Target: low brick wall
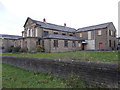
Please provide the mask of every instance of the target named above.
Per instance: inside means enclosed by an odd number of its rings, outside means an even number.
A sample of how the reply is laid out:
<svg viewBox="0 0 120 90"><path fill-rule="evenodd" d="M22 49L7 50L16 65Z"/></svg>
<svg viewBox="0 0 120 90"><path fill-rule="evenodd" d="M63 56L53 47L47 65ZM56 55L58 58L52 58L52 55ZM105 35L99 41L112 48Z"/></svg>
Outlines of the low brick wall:
<svg viewBox="0 0 120 90"><path fill-rule="evenodd" d="M120 68L118 68L118 64L104 63L100 62L86 61L72 60L68 60L52 59L44 59L40 58L24 57L8 56L2 56L2 63L8 64L22 68L28 70L32 70L40 72L45 72L53 74L60 77L67 77L71 75L72 74L78 75L86 82L95 86L103 86L107 87L118 88L119 84L117 83L120 82L120 77L118 77L120 74Z"/></svg>

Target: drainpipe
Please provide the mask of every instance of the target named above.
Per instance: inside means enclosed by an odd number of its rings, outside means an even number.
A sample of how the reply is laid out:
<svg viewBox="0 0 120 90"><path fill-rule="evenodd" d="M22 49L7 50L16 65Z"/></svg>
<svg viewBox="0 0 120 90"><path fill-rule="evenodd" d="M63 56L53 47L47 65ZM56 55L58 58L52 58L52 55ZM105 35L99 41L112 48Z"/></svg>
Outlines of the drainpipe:
<svg viewBox="0 0 120 90"><path fill-rule="evenodd" d="M51 40L50 38L49 43L50 47L49 48L49 52L51 52Z"/></svg>
<svg viewBox="0 0 120 90"><path fill-rule="evenodd" d="M96 38L95 29L94 31L94 37L95 49L96 51Z"/></svg>

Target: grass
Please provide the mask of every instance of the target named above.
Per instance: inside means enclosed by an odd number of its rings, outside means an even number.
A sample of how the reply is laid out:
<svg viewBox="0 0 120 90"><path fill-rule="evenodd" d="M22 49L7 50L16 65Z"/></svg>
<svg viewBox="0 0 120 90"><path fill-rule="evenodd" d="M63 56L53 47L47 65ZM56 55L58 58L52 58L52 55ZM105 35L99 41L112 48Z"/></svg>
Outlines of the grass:
<svg viewBox="0 0 120 90"><path fill-rule="evenodd" d="M49 74L45 73L41 73L25 70L9 65L5 64L2 64L2 77L3 83L2 81L3 88L75 88L79 87L84 88L92 88L92 86L86 84L77 77L74 77L65 79L59 78Z"/></svg>
<svg viewBox="0 0 120 90"><path fill-rule="evenodd" d="M109 62L116 62L116 64L119 60L118 59L118 52L116 51L103 52L102 50L102 52L98 51L83 51L79 52L70 52L56 53L36 53L32 54L28 53L3 53L3 56L15 56L30 57L34 57L43 58L58 59L66 59L81 60L85 60L89 61L87 60L94 61Z"/></svg>

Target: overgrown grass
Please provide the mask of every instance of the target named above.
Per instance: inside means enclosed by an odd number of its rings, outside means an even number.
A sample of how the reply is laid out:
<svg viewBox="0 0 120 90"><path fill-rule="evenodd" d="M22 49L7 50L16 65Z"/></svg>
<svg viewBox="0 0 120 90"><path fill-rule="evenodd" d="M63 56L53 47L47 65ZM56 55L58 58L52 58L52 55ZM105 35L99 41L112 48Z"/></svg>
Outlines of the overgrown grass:
<svg viewBox="0 0 120 90"><path fill-rule="evenodd" d="M15 56L30 57L36 57L43 58L58 59L66 59L81 60L86 60L95 61L110 62L116 62L116 64L119 60L118 56L118 52L116 51L111 51L107 52L101 51L103 52L99 51L82 51L80 52L70 52L56 53L36 53L32 54L28 53L3 53L3 56Z"/></svg>
<svg viewBox="0 0 120 90"><path fill-rule="evenodd" d="M77 77L76 76L71 78L72 77L65 79L59 78L49 74L45 73L41 73L30 71L24 70L10 65L4 64L3 63L2 70L3 68L2 73L2 77L3 83L2 81L3 87L4 88L79 88L77 87L81 88L79 87L84 88L92 88L91 86L86 84Z"/></svg>

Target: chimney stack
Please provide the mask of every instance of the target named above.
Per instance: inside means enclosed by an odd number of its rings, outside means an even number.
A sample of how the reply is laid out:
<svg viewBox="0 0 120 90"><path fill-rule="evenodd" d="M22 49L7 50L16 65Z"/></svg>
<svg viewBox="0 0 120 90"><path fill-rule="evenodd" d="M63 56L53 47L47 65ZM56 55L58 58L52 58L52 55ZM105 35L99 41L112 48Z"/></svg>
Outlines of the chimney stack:
<svg viewBox="0 0 120 90"><path fill-rule="evenodd" d="M64 23L64 26L66 26L66 23Z"/></svg>
<svg viewBox="0 0 120 90"><path fill-rule="evenodd" d="M44 17L43 22L46 22L46 19Z"/></svg>

